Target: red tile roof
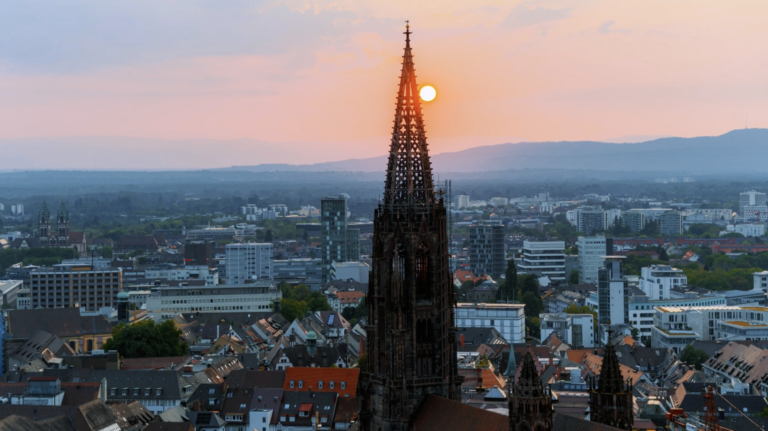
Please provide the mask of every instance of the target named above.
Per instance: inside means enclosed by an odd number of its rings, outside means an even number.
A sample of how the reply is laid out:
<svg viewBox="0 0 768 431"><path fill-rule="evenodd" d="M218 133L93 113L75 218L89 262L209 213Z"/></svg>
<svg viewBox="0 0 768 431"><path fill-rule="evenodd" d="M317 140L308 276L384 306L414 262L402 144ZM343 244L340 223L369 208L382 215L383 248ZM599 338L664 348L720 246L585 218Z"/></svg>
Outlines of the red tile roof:
<svg viewBox="0 0 768 431"><path fill-rule="evenodd" d="M318 392L337 392L340 397L356 397L358 382L360 371L358 368L324 368L302 367L290 367L286 369L285 381L283 389L286 391L308 391L311 389ZM334 389L330 388L330 382L334 382ZM322 388L318 387L321 380L323 383ZM301 380L302 388L298 387ZM294 382L293 387L291 387L291 382ZM342 389L342 381L345 385Z"/></svg>
<svg viewBox="0 0 768 431"><path fill-rule="evenodd" d="M362 292L357 291L347 292L337 291L336 295L342 303L358 303L360 299L366 295Z"/></svg>

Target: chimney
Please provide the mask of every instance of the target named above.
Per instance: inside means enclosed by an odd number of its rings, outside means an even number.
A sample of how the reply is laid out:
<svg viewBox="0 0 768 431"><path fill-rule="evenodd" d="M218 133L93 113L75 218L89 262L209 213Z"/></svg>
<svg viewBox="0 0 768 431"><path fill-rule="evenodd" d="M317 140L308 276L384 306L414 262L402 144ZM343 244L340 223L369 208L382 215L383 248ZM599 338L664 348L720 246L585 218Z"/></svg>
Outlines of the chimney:
<svg viewBox="0 0 768 431"><path fill-rule="evenodd" d="M99 399L101 399L105 404L107 401L107 380L106 378L102 378L101 383L99 390Z"/></svg>
<svg viewBox="0 0 768 431"><path fill-rule="evenodd" d="M465 338L464 334L460 334L460 346L463 347L465 346Z"/></svg>

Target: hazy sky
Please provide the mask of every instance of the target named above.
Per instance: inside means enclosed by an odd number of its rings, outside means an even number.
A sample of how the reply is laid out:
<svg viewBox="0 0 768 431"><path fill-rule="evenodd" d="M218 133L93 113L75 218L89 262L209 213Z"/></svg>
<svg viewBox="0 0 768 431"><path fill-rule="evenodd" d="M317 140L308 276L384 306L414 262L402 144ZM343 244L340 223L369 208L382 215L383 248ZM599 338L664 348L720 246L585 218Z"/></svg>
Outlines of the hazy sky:
<svg viewBox="0 0 768 431"><path fill-rule="evenodd" d="M230 144L228 150L243 153L211 162L217 165L275 162L307 163L383 154L387 149L403 45L404 19L410 20L419 83L435 85L439 98L424 108L430 145L435 153L479 145L524 140L597 140L640 135L700 136L721 134L745 125L768 128L768 3L764 0L584 0L562 1L424 0L253 1L239 0L15 0L0 3L0 147L0 152L24 158L24 146L13 144L17 138L114 136L159 139L252 139L271 144ZM205 165L210 143L182 147ZM99 158L122 149L126 141L105 139ZM146 149L170 144L160 142L129 150ZM290 151L272 150L282 142Z"/></svg>

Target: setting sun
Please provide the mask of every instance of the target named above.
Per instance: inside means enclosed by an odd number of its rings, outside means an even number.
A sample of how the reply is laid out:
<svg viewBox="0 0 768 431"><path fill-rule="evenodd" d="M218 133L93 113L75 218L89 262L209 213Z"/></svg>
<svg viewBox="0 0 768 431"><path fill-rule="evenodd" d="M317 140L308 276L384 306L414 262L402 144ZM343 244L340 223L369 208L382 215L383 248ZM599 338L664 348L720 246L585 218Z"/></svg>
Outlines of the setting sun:
<svg viewBox="0 0 768 431"><path fill-rule="evenodd" d="M436 91L434 87L428 85L423 87L422 87L419 93L422 100L426 102L429 102L435 99L436 95Z"/></svg>

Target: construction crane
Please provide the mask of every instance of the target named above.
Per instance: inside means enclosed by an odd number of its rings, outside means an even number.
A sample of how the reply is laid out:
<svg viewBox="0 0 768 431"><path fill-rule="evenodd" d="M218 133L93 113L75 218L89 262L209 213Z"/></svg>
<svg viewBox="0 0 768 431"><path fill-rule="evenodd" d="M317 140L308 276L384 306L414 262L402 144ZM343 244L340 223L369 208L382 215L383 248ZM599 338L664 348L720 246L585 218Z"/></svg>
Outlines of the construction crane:
<svg viewBox="0 0 768 431"><path fill-rule="evenodd" d="M702 431L719 431L720 428L717 422L717 411L714 398L715 394L712 386L708 386L707 390L703 395L706 401L706 411L705 416L704 427Z"/></svg>

